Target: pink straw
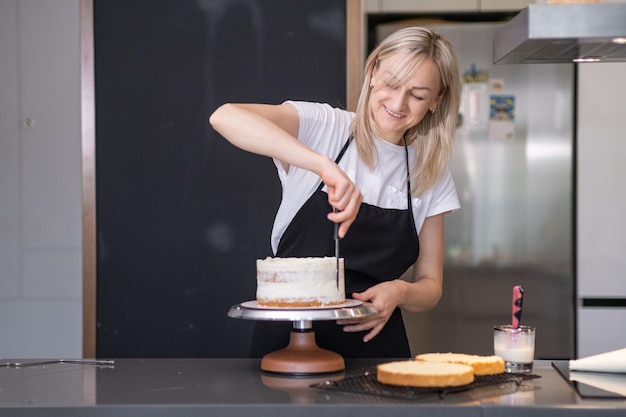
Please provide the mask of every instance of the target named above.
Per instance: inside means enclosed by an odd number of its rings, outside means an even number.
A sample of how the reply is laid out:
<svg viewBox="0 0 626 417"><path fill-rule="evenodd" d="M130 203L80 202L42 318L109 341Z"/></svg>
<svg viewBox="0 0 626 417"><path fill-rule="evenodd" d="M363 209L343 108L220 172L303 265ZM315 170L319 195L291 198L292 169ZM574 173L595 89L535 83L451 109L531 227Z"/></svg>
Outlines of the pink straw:
<svg viewBox="0 0 626 417"><path fill-rule="evenodd" d="M512 328L515 329L519 328L520 323L522 314L524 291L523 287L519 285L513 286L513 293L512 316Z"/></svg>

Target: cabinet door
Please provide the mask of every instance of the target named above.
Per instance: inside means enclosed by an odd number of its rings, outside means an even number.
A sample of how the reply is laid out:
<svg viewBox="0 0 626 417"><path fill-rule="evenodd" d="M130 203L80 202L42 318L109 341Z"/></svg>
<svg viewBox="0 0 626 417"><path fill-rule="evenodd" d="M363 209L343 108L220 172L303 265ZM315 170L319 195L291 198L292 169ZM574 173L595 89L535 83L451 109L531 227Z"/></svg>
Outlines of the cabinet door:
<svg viewBox="0 0 626 417"><path fill-rule="evenodd" d="M447 11L479 11L478 0L441 0L437 1L421 0L381 0L380 2L368 1L366 5L368 12L376 12L393 13L406 12L417 13L424 12ZM379 10L368 10L376 3L378 3Z"/></svg>
<svg viewBox="0 0 626 417"><path fill-rule="evenodd" d="M580 298L626 298L626 281L624 277L626 262L623 251L623 239L626 232L626 220L623 209L626 204L623 181L626 175L626 167L623 162L626 155L626 143L623 138L626 125L623 115L623 100L626 84L623 75L626 70L626 63L601 63L599 64L579 65L578 84L578 105L577 222L578 294Z"/></svg>
<svg viewBox="0 0 626 417"><path fill-rule="evenodd" d="M363 0L363 7L365 12L384 13L406 13L435 12L452 12L475 11L512 11L521 10L528 6L528 4L538 2L531 0L442 0L435 2L428 0Z"/></svg>
<svg viewBox="0 0 626 417"><path fill-rule="evenodd" d="M4 357L81 357L81 185L78 2L73 0L24 1L4 0L0 2L0 298L0 351Z"/></svg>
<svg viewBox="0 0 626 417"><path fill-rule="evenodd" d="M623 323L626 318L626 308L578 308L578 329L577 336L578 340L577 357L580 358L612 351L623 348L626 337L626 327L618 325L612 327L610 331L606 331L606 326L602 323Z"/></svg>
<svg viewBox="0 0 626 417"><path fill-rule="evenodd" d="M480 11L510 11L521 10L525 8L532 3L538 3L537 1L521 0L508 0L504 1L500 0L480 0ZM539 3L545 3L545 1L543 2L539 1Z"/></svg>

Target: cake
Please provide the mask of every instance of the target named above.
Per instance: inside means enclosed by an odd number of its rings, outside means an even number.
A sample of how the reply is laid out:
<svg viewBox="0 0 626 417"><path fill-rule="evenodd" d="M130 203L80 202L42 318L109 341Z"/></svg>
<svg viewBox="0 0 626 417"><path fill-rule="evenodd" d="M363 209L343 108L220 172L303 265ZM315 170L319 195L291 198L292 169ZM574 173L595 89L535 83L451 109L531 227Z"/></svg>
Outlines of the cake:
<svg viewBox="0 0 626 417"><path fill-rule="evenodd" d="M498 374L504 372L504 361L501 357L493 355L487 356L474 355L458 353L424 353L416 356L415 360L432 363L450 363L467 365L472 367L475 375L489 375Z"/></svg>
<svg viewBox="0 0 626 417"><path fill-rule="evenodd" d="M439 363L409 360L384 363L377 366L377 379L380 383L398 386L433 388L436 387L456 387L471 384L474 380L474 371L472 367L467 365L452 363Z"/></svg>
<svg viewBox="0 0 626 417"><path fill-rule="evenodd" d="M263 259L258 259L256 264L257 268L257 288L256 297L259 305L269 307L308 307L331 306L345 303L345 288L343 259L339 258L339 285L337 285L337 265L335 257L329 257L317 258L313 257L301 258L269 258Z"/></svg>

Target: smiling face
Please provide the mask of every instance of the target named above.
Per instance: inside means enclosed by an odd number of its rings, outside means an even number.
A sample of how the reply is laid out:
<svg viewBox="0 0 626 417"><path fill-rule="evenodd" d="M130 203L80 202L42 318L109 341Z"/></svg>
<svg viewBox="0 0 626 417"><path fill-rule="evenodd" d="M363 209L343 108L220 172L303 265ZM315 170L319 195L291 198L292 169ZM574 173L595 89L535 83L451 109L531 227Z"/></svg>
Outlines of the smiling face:
<svg viewBox="0 0 626 417"><path fill-rule="evenodd" d="M431 58L423 59L408 76L401 75L398 69L403 67L406 61L402 57L394 56L379 62L373 70L370 85L373 85L369 100L370 111L378 134L385 140L395 144L400 144L403 136L408 129L418 124L431 109L435 109L441 98L440 89L441 84L438 68Z"/></svg>

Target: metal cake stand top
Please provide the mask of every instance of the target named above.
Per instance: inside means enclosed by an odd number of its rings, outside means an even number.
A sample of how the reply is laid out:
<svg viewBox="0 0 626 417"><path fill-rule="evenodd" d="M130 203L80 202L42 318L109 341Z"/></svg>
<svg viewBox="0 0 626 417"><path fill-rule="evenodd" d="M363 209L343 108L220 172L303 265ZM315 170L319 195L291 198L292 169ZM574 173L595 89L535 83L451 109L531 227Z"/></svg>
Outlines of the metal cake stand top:
<svg viewBox="0 0 626 417"><path fill-rule="evenodd" d="M255 320L296 321L305 321L334 320L365 317L377 313L376 309L369 303L364 303L353 300L346 300L346 303L336 306L309 308L271 308L261 307L254 301L249 301L233 306L228 313L228 317Z"/></svg>

